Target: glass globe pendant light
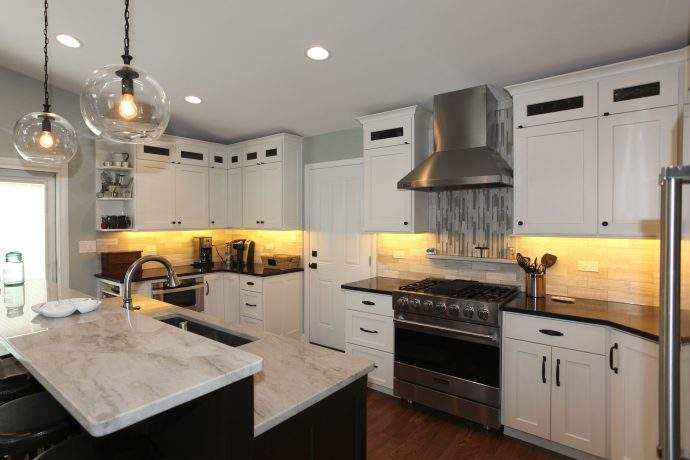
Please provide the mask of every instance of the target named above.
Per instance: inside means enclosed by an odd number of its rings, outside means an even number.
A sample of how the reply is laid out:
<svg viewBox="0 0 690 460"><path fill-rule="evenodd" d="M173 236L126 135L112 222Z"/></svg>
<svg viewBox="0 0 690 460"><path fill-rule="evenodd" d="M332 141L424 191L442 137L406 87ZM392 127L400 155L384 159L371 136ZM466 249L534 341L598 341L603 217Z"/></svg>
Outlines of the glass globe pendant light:
<svg viewBox="0 0 690 460"><path fill-rule="evenodd" d="M35 163L58 166L69 162L74 156L78 147L76 131L66 119L57 114L50 112L50 106L48 86L48 1L44 0L44 103L42 112L33 112L25 115L16 122L13 133L13 141L15 149L24 160Z"/></svg>
<svg viewBox="0 0 690 460"><path fill-rule="evenodd" d="M145 143L157 139L165 130L170 118L170 101L165 92L158 82L145 72L130 65L133 58L130 54L129 23L129 0L125 0L124 54L121 56L124 64L109 65L94 71L84 82L81 90L80 101L81 112L87 126L97 135L111 141L123 143Z"/></svg>

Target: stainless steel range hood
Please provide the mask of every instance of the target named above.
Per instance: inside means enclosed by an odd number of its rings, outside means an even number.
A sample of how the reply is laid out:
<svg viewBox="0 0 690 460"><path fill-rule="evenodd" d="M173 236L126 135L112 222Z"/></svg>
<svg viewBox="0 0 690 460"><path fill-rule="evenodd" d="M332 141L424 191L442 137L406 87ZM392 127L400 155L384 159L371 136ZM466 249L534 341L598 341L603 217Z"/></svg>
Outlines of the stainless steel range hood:
<svg viewBox="0 0 690 460"><path fill-rule="evenodd" d="M442 94L434 96L434 113L433 117L435 152L398 182L398 189L429 191L485 187L504 187L513 185L513 170L501 153L507 156L509 147L509 136L512 131L512 100L506 91L500 88L484 85L476 87Z"/></svg>

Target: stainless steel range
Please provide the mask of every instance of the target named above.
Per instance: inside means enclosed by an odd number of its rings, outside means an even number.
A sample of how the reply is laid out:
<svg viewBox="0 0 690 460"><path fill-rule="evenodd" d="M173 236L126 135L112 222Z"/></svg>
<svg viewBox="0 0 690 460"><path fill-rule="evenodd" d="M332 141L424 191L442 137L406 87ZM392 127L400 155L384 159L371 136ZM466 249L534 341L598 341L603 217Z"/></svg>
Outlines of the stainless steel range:
<svg viewBox="0 0 690 460"><path fill-rule="evenodd" d="M394 391L397 396L475 421L489 427L500 428L500 340L499 307L519 292L515 287L483 283L472 281L429 278L403 286L393 294L395 337Z"/></svg>

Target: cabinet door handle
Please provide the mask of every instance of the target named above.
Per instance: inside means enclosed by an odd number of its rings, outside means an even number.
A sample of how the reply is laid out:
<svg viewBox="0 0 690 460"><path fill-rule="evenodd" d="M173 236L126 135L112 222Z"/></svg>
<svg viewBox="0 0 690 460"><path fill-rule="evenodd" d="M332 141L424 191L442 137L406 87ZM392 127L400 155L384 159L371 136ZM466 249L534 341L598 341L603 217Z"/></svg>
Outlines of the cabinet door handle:
<svg viewBox="0 0 690 460"><path fill-rule="evenodd" d="M248 284L246 285L253 286L254 284L254 282L249 281L245 283Z"/></svg>
<svg viewBox="0 0 690 460"><path fill-rule="evenodd" d="M557 359L556 374L556 386L560 387L560 359Z"/></svg>
<svg viewBox="0 0 690 460"><path fill-rule="evenodd" d="M618 349L618 344L614 342L614 345L610 347L609 356L609 363L610 369L614 371L614 373L618 374L618 367L614 367L613 361L614 359L614 350Z"/></svg>
<svg viewBox="0 0 690 460"><path fill-rule="evenodd" d="M545 383L546 383L546 356L543 356L542 365L542 382Z"/></svg>
<svg viewBox="0 0 690 460"><path fill-rule="evenodd" d="M366 300L364 300L363 299L362 304L366 305L371 306L375 305L375 302Z"/></svg>
<svg viewBox="0 0 690 460"><path fill-rule="evenodd" d="M309 265L308 265L310 269L317 269L317 263L309 263Z"/></svg>
<svg viewBox="0 0 690 460"><path fill-rule="evenodd" d="M210 289L208 281L205 281L206 291L206 295L209 295Z"/></svg>
<svg viewBox="0 0 690 460"><path fill-rule="evenodd" d="M563 336L564 334L562 332L548 329L540 329L539 332L546 335L553 336Z"/></svg>
<svg viewBox="0 0 690 460"><path fill-rule="evenodd" d="M360 327L360 331L372 334L376 334L379 332L375 330L370 330Z"/></svg>
<svg viewBox="0 0 690 460"><path fill-rule="evenodd" d="M245 302L245 305L250 307L254 307L258 306L256 304L252 304Z"/></svg>

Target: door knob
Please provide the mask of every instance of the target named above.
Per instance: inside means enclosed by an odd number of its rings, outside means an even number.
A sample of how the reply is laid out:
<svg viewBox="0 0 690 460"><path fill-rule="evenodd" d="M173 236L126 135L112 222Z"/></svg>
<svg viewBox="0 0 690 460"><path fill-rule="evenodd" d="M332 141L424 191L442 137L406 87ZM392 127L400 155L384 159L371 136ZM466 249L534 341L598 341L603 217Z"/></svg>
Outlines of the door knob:
<svg viewBox="0 0 690 460"><path fill-rule="evenodd" d="M309 266L309 268L313 269L317 269L317 263L310 263Z"/></svg>

